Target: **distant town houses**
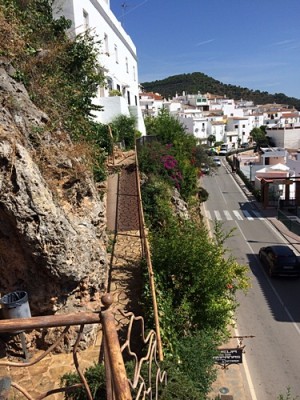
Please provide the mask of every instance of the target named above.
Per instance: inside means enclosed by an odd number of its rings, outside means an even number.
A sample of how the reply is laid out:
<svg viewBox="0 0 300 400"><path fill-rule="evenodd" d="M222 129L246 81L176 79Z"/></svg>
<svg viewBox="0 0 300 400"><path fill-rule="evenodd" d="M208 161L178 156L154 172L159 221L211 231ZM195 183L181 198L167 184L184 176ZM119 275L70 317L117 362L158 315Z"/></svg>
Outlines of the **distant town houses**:
<svg viewBox="0 0 300 400"><path fill-rule="evenodd" d="M263 125L267 126L267 134L277 147L300 148L300 119L298 111L285 105L276 104L254 105L251 101L243 100L238 101L210 93L202 94L177 94L173 99L164 99L159 93L144 92L139 84L138 75L138 65L136 47L131 39L110 9L110 0L54 0L52 4L54 18L64 16L73 23L69 31L70 38L88 31L101 43L99 62L106 78L105 86L99 87L93 102L97 105L103 106L103 111L94 112L96 120L106 125L119 115L133 115L136 119L136 128L142 135L146 135L144 120L145 115L156 116L161 108L168 109L171 114L176 116L186 128L187 132L194 135L200 144L210 144L212 138L217 142L223 142L233 149L244 143L251 143L252 139L250 133L252 129Z"/></svg>
<svg viewBox="0 0 300 400"><path fill-rule="evenodd" d="M95 117L97 121L106 124L110 123L113 119L121 114L127 116L131 115L135 116L137 123L136 129L145 135L145 127L139 101L138 66L136 48L133 42L113 13L110 8L110 0L54 0L52 6L54 18L65 17L71 21L72 25L69 31L70 38L88 31L96 40L101 42L99 58L99 62L106 78L106 85L98 88L98 92L93 100L94 104L103 106L103 111L95 112Z"/></svg>
<svg viewBox="0 0 300 400"><path fill-rule="evenodd" d="M173 115L177 117L185 127L187 132L194 135L198 140L200 144L209 144L213 136L215 142L224 142L231 148L237 148L246 143L251 144L252 139L250 133L253 128L258 128L262 126L266 126L266 133L277 147L296 149L300 148L300 114L297 110L286 105L276 104L254 105L253 102L244 100L236 101L225 96L219 96L208 93L204 94L199 93L196 95L187 94L177 95L171 99L164 99L158 93L148 92L141 92L139 97L141 109L144 116L157 116L160 109L165 108Z"/></svg>

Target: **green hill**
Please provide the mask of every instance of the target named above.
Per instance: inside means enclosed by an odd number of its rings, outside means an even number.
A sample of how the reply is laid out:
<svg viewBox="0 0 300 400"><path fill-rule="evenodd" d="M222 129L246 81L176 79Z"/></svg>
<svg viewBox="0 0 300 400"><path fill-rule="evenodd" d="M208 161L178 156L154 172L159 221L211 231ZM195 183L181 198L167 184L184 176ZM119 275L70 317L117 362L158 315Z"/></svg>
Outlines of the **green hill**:
<svg viewBox="0 0 300 400"><path fill-rule="evenodd" d="M175 96L176 93L181 95L183 91L188 94L196 94L199 92L203 94L207 93L207 92L218 95L226 95L226 97L235 99L236 100L252 100L256 104L266 104L270 103L287 104L300 110L300 99L289 97L282 93L271 94L265 91L253 90L246 88L229 84L225 84L200 72L191 73L171 76L165 79L142 83L144 90L159 93L166 98Z"/></svg>

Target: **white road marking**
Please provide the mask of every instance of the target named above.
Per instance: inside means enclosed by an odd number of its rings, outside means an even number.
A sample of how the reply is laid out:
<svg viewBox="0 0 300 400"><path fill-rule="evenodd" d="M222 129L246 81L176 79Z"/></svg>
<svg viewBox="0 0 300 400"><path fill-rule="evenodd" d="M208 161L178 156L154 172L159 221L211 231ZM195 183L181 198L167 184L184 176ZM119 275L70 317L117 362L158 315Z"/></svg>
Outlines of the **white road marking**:
<svg viewBox="0 0 300 400"><path fill-rule="evenodd" d="M214 210L214 213L217 220L220 221L222 220L222 218L219 211L218 210Z"/></svg>
<svg viewBox="0 0 300 400"><path fill-rule="evenodd" d="M208 220L212 220L211 214L210 211L205 209L205 213Z"/></svg>
<svg viewBox="0 0 300 400"><path fill-rule="evenodd" d="M249 220L254 220L254 219L251 215L247 210L243 210L243 213L245 217Z"/></svg>
<svg viewBox="0 0 300 400"><path fill-rule="evenodd" d="M238 210L233 210L233 214L237 217L238 220L243 220L243 218L240 214Z"/></svg>
<svg viewBox="0 0 300 400"><path fill-rule="evenodd" d="M252 211L256 218L260 220L264 220L264 219L259 212L258 212L254 210L252 210Z"/></svg>
<svg viewBox="0 0 300 400"><path fill-rule="evenodd" d="M224 210L224 213L227 220L233 220L233 219L229 211L228 210Z"/></svg>
<svg viewBox="0 0 300 400"><path fill-rule="evenodd" d="M243 365L246 377L248 384L249 389L251 397L252 400L257 400L257 399L254 387L250 373L246 358L246 354L243 354ZM240 336L237 328L234 328L235 334L236 336Z"/></svg>

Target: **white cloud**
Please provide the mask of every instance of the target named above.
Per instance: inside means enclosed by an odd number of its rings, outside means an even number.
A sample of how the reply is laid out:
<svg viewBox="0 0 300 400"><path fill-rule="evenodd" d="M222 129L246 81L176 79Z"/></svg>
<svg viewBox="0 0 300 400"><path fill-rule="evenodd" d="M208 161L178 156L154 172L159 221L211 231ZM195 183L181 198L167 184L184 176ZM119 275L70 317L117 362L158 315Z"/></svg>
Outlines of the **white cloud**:
<svg viewBox="0 0 300 400"><path fill-rule="evenodd" d="M294 40L292 39L286 39L288 40L284 40L273 43L273 45L277 46L281 46L289 44L294 43Z"/></svg>
<svg viewBox="0 0 300 400"><path fill-rule="evenodd" d="M211 43L212 42L216 40L214 39L208 39L208 40L200 42L195 45L196 47Z"/></svg>

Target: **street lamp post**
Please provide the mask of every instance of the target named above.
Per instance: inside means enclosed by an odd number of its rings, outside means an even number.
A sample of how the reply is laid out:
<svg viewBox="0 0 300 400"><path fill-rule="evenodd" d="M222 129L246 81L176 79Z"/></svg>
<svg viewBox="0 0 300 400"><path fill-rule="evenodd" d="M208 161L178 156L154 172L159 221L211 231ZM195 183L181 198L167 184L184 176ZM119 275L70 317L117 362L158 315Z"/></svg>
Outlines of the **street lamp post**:
<svg viewBox="0 0 300 400"><path fill-rule="evenodd" d="M253 163L251 162L249 162L250 172L250 180L249 178L250 182L251 184L252 182L252 171Z"/></svg>
<svg viewBox="0 0 300 400"><path fill-rule="evenodd" d="M278 191L278 195L277 210L277 215L278 217L280 206L280 201L282 194L283 196L283 191L284 190L280 189Z"/></svg>

